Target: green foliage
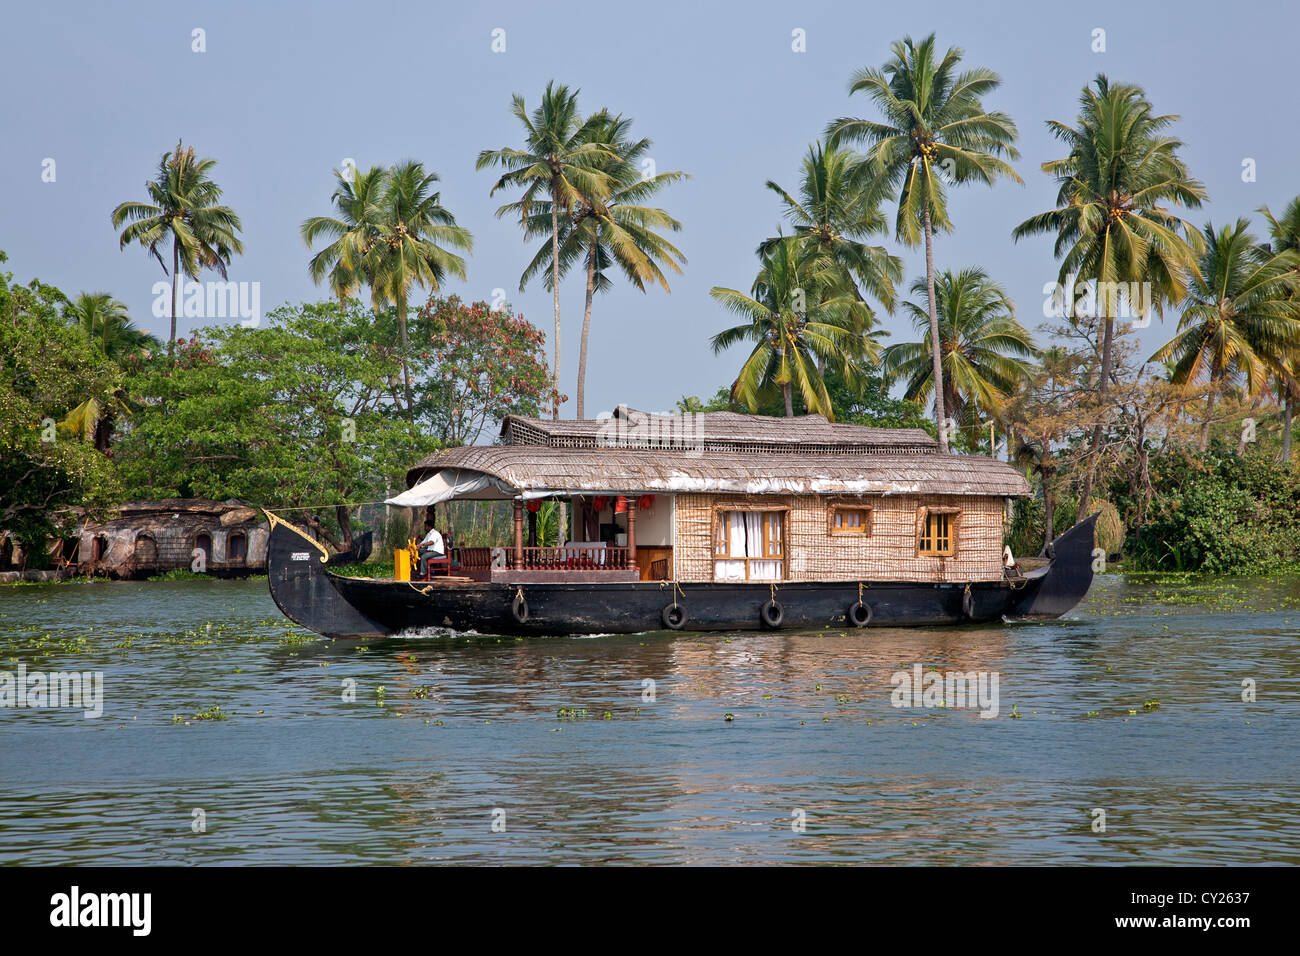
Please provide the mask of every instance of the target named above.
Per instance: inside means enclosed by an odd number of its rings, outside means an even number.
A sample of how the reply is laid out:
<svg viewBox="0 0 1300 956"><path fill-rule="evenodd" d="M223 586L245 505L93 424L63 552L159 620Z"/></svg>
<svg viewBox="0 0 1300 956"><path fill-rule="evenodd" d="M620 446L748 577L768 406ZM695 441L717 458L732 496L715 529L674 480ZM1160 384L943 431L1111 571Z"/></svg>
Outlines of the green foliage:
<svg viewBox="0 0 1300 956"><path fill-rule="evenodd" d="M1276 571L1300 558L1300 469L1292 464L1280 464L1259 453L1240 458L1225 447L1216 446L1204 454L1178 450L1152 460L1152 477L1156 492L1149 509L1147 525L1130 533L1129 546L1134 567L1140 570L1199 570L1214 573L1264 573Z"/></svg>
<svg viewBox="0 0 1300 956"><path fill-rule="evenodd" d="M1096 547L1103 549L1107 555L1118 553L1125 537L1125 531L1123 523L1116 506L1107 501L1094 499L1089 507L1089 512L1099 512L1094 531L1094 538Z"/></svg>
<svg viewBox="0 0 1300 956"><path fill-rule="evenodd" d="M0 273L0 531L12 531L29 557L29 566L43 562L45 541L61 532L73 518L55 514L55 509L82 505L94 511L106 509L117 497L119 490L109 459L79 438L59 431L54 425L87 398L107 404L122 378L119 368L92 348L79 329L68 326L60 314L68 299L59 289L33 280L26 286L13 286L11 273Z"/></svg>
<svg viewBox="0 0 1300 956"><path fill-rule="evenodd" d="M117 459L130 496L146 498L173 497L240 498L261 504L286 507L374 500L403 485L404 468L438 444L423 429L401 420L394 411L393 392L400 387L400 363L392 346L391 315L376 316L352 301L346 308L334 303L281 307L268 316L269 328L224 327L204 329L200 337L180 344L174 370L158 359L146 363L127 385L142 407L119 444ZM322 508L322 517L342 522L344 516Z"/></svg>

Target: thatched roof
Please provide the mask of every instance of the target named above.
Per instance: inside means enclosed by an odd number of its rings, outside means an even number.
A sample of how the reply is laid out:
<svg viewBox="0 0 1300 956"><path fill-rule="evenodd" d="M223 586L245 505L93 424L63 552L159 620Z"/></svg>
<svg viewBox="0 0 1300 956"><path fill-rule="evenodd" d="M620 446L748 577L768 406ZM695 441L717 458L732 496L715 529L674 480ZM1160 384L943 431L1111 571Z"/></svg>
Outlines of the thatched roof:
<svg viewBox="0 0 1300 956"><path fill-rule="evenodd" d="M908 494L1026 496L1029 488L1023 476L1005 463L984 457L931 453L828 455L782 452L732 452L621 448L582 448L527 445L456 447L433 454L407 471L408 487L442 469L451 468L487 474L521 493L571 492L580 493L729 492L755 494L810 494L843 495Z"/></svg>
<svg viewBox="0 0 1300 956"><path fill-rule="evenodd" d="M619 405L611 417L602 419L556 420L509 415L503 419L501 435L506 444L566 448L661 448L667 445L717 452L785 452L824 455L889 453L894 454L930 453L937 450L937 444L924 430L879 428L832 423L819 414L782 418L718 412L665 415L644 412Z"/></svg>

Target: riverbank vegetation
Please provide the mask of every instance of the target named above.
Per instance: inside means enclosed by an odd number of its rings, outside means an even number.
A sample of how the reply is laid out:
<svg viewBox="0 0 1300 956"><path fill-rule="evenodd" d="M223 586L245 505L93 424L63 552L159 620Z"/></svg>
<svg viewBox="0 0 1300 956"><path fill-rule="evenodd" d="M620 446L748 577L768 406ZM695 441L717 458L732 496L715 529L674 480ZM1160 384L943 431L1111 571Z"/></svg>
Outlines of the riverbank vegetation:
<svg viewBox="0 0 1300 956"><path fill-rule="evenodd" d="M930 36L893 43L887 57L848 78L847 97L861 115L828 118L822 140L807 146L796 180L766 182L774 228L756 242L757 268L748 287L720 275L708 301L686 305L714 317L704 346L738 361L729 383L678 383L678 411L729 410L780 416L817 412L839 422L925 429L951 451L1000 455L1025 473L1033 490L1009 521L1008 541L1018 554L1038 553L1080 516L1100 510L1099 543L1131 569L1260 573L1300 563L1300 472L1292 432L1300 391L1300 196L1278 211L1231 209L1200 219L1211 197L1185 159L1176 115L1158 110L1141 87L1100 76L1081 87L1075 110L1045 121L1062 153L1036 171L1017 169L1018 120L997 109L1001 77ZM145 200L122 202L108 216L122 248L144 249L171 280L170 330L166 345L139 331L111 292L66 292L0 272L0 526L28 550L60 531L60 508L103 510L127 498L232 497L295 511L332 544L346 548L358 526L356 507L404 488L404 468L436 447L490 440L502 414L562 415L560 308L564 283L582 291L584 311L576 374L576 414L585 417L588 347L597 296L618 281L666 292L687 258L670 237L685 228L666 206L683 170L657 171L633 119L604 107L585 112L579 91L551 82L531 110L520 95L507 107L520 126L517 145L481 150L476 167L497 177L482 188L511 197L496 214L518 221L525 242L519 288L538 278L553 295L549 338L503 302L467 303L444 293L446 279L469 274L473 235L441 201L439 173L419 161L337 170L327 212L299 224L306 270L329 294L325 302L285 303L264 318L177 334L187 283L207 270L223 276L242 250L238 212L222 204L215 163L182 143L163 154ZM1044 263L1043 303L1018 309L1003 281L978 264L947 261L943 235L983 227L950 216L952 191L971 186L1000 190L1012 181L1044 192L1043 210L992 243L1051 236L1056 260ZM906 316L916 337L890 342L881 315ZM1141 346L1138 333L1157 319L1171 327L1162 346ZM924 249L924 272L907 277L900 251ZM491 543L492 516L483 530L464 524L464 543ZM539 515L547 536L564 537L563 515Z"/></svg>

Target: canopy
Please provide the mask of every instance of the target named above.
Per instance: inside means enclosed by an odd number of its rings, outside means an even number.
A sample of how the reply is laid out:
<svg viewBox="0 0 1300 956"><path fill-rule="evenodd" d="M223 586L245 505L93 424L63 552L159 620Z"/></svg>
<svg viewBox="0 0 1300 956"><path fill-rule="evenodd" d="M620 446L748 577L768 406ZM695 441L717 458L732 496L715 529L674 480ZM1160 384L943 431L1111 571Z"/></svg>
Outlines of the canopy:
<svg viewBox="0 0 1300 956"><path fill-rule="evenodd" d="M403 507L424 507L437 504L453 498L472 496L489 499L513 498L516 491L498 479L479 471L450 468L439 470L401 494L386 500L385 504Z"/></svg>

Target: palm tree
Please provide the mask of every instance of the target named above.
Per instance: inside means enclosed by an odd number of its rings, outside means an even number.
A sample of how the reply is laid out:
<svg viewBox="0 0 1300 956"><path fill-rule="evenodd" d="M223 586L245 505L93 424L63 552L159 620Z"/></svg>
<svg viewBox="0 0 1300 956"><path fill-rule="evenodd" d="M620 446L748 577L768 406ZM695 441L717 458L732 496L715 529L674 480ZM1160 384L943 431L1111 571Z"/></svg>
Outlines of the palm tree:
<svg viewBox="0 0 1300 956"><path fill-rule="evenodd" d="M1283 397L1284 409L1283 435L1281 457L1283 462L1289 461L1291 456L1293 421L1296 407L1300 404L1300 352L1296 352L1282 364L1277 380L1277 391ZM1278 252L1289 251L1300 253L1300 196L1288 203L1280 219L1275 217L1266 205L1259 210L1268 221L1271 240L1271 248Z"/></svg>
<svg viewBox="0 0 1300 956"><path fill-rule="evenodd" d="M1112 83L1100 74L1091 88L1084 87L1076 128L1051 120L1047 128L1070 149L1069 156L1042 164L1043 171L1055 177L1059 185L1056 208L1024 221L1012 232L1015 239L1041 234L1056 234L1055 254L1062 259L1058 281L1065 286L1075 278L1103 283L1148 283L1150 304L1163 316L1163 303L1181 300L1186 291L1186 276L1196 273L1200 239L1198 231L1169 211L1167 203L1196 209L1207 196L1203 184L1193 178L1177 154L1182 142L1164 133L1179 117L1157 114L1139 86ZM1103 317L1101 365L1097 380L1098 406L1103 407L1113 368L1114 308ZM1101 420L1094 424L1078 516L1086 518L1102 435Z"/></svg>
<svg viewBox="0 0 1300 956"><path fill-rule="evenodd" d="M1017 172L1000 157L1019 158L1013 143L1018 134L1014 121L1006 113L986 111L981 99L1000 85L999 75L983 67L956 72L964 51L953 46L941 58L937 55L933 33L916 45L909 36L890 45L893 56L882 68L866 68L853 74L849 93L865 92L883 114L884 122L844 117L835 120L826 128L830 146L851 143L868 145L867 160L893 187L899 187L896 237L912 248L924 240L932 343L940 341L934 299L933 233L937 229L951 231L945 180L955 186L974 181L992 185L1000 176L1022 182ZM946 421L942 388L935 389L935 413L941 451L947 451ZM935 381L942 379L941 357L937 349L931 357Z"/></svg>
<svg viewBox="0 0 1300 956"><path fill-rule="evenodd" d="M866 239L887 233L887 220L879 204L888 197L889 183L884 177L873 175L873 169L858 154L818 143L808 148L797 198L771 179L765 185L780 197L786 218L792 226L802 254L814 253L825 258L825 266L839 266L856 297L863 298L863 290L878 300L892 314L896 305L896 283L902 280L903 264L900 258L890 255L883 246L867 244ZM780 236L765 240L759 247L760 256L786 238Z"/></svg>
<svg viewBox="0 0 1300 956"><path fill-rule="evenodd" d="M936 388L931 357L936 351L942 356L942 404L950 416L964 426L972 437L978 434L981 413L999 415L1008 396L1033 372L1032 359L1040 355L1029 332L1014 319L1014 305L1003 288L979 268L967 268L959 272L945 271L934 279L935 308L938 315L939 347L935 350L930 335L928 308L910 301L903 304L918 332L923 332L923 341L893 344L884 350L881 370L887 385L902 379L907 382L903 398L924 403ZM920 277L911 286L912 296L926 295L930 284Z"/></svg>
<svg viewBox="0 0 1300 956"><path fill-rule="evenodd" d="M332 240L310 260L309 269L316 284L327 280L341 305L364 284L370 287L372 309L377 310L390 303L396 306L405 397L408 411L413 403L407 352L407 297L413 284L438 292L448 273L465 278L465 260L445 247L472 250L473 237L440 202L440 194L432 188L439 178L415 161L406 161L388 168L375 166L365 173L354 169L349 177L336 170L337 187L331 198L339 216L310 217L301 224L301 235L309 248L322 236Z"/></svg>
<svg viewBox="0 0 1300 956"><path fill-rule="evenodd" d="M375 165L364 173L354 167L348 175L335 169L337 185L331 199L338 216L318 216L305 219L300 228L302 237L309 250L321 236L332 240L311 258L308 269L316 285L328 280L331 291L342 304L363 285L372 285L376 266L375 247L380 234L381 208L389 183L389 170Z"/></svg>
<svg viewBox="0 0 1300 956"><path fill-rule="evenodd" d="M585 385L591 314L595 292L606 292L614 285L610 275L616 268L639 291L656 282L671 293L662 265L680 275L686 256L656 230L680 231L682 224L664 210L640 204L671 183L688 177L683 171L672 171L643 176L638 163L653 144L647 137L633 141L629 136L631 120L618 115L591 127L591 136L617 158L598 164L614 183L608 198L601 204L582 198L560 223L559 273L562 277L580 259L586 267L586 287L576 395L576 418L585 418ZM551 235L551 201L538 200L524 224L526 236ZM539 248L523 274L523 283L544 272L553 259L550 241ZM546 285L550 287L552 276L546 276Z"/></svg>
<svg viewBox="0 0 1300 956"><path fill-rule="evenodd" d="M407 298L411 287L417 285L436 293L449 273L462 279L466 277L465 260L446 247L470 251L473 245L472 233L457 224L454 215L441 204L440 193L432 190L438 174L426 171L421 162L405 161L389 169L387 189L383 193L374 252L376 267L371 281L372 297L376 307L391 303L397 308L404 387L408 409L412 407L412 393L407 355Z"/></svg>
<svg viewBox="0 0 1300 956"><path fill-rule="evenodd" d="M793 416L793 389L797 387L806 410L834 419L834 411L821 370L829 364L841 373L849 387L862 387L862 360L878 362L880 351L870 316L845 288L834 285L836 274L819 270L816 256L800 255L800 244L794 239L776 245L767 254L749 295L725 287L713 287L710 296L746 321L711 337L714 354L745 340L755 344L732 387L731 395L756 411L764 392L777 388L783 396L787 418Z"/></svg>
<svg viewBox="0 0 1300 956"><path fill-rule="evenodd" d="M107 292L86 293L82 292L64 308L64 321L81 329L89 344L106 358L119 365L131 355L148 355L160 347L158 341L151 335L132 326L127 306ZM93 395L80 403L60 423L65 430L80 435L102 452L108 452L116 416L125 404L122 394L114 389L107 403Z"/></svg>
<svg viewBox="0 0 1300 956"><path fill-rule="evenodd" d="M1174 361L1173 383L1185 385L1205 381L1209 387L1199 443L1202 452L1207 448L1213 408L1217 394L1226 384L1241 382L1248 397L1256 397L1300 345L1300 302L1295 297L1300 254L1290 250L1276 253L1260 246L1243 217L1216 232L1210 223L1204 229L1205 250L1192 277L1175 337L1152 356L1152 362Z"/></svg>
<svg viewBox="0 0 1300 956"><path fill-rule="evenodd" d="M216 161L209 158L197 159L193 147L184 147L179 140L176 149L162 154L155 179L146 183L149 202L123 202L113 210L111 220L115 230L126 224L120 235L120 248L137 241L160 263L166 275L167 265L160 250L170 238L172 248L172 302L168 354L173 359L176 335L177 291L180 272L195 280L203 268L215 269L225 280L232 255L243 252L242 242L235 234L243 229L240 219L230 207L218 204L223 192L209 177Z"/></svg>
<svg viewBox="0 0 1300 956"><path fill-rule="evenodd" d="M525 129L524 147L480 151L476 169L498 166L506 170L493 186L490 195L508 187L523 187L522 199L498 208L498 218L517 211L528 236L528 219L541 194L550 199L552 273L551 278L554 312L554 388L559 396L561 341L559 290L560 262L560 214L569 215L583 200L602 212L614 182L600 166L618 160L594 135L595 129L609 120L603 111L584 120L578 113L577 92L551 81L547 86L539 106L529 115L522 95L512 96L512 112ZM559 418L559 402L554 405L553 417ZM521 292L526 284L527 272L520 282Z"/></svg>

